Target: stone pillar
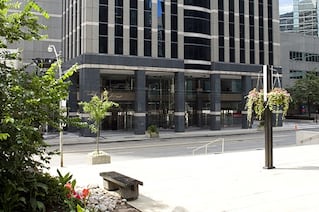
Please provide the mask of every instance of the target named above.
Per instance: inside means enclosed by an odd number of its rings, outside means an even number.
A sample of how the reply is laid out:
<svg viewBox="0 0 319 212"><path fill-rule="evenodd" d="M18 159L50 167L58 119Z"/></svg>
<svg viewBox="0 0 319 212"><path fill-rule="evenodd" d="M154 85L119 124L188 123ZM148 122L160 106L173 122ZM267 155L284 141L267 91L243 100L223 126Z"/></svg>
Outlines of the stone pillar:
<svg viewBox="0 0 319 212"><path fill-rule="evenodd" d="M252 81L250 76L242 76L241 80L242 86L242 112L241 110L242 118L242 128L245 129L251 128L251 123L248 122L247 117L247 110L245 109L246 99L245 97L247 96L249 92L252 88Z"/></svg>
<svg viewBox="0 0 319 212"><path fill-rule="evenodd" d="M145 134L146 128L146 82L145 71L141 71L137 70L136 72L135 70L135 82L136 80L135 87L135 104L134 123L134 133L138 135Z"/></svg>
<svg viewBox="0 0 319 212"><path fill-rule="evenodd" d="M183 72L179 72L175 73L175 109L174 116L175 128L175 132L184 132L185 130L185 77Z"/></svg>
<svg viewBox="0 0 319 212"><path fill-rule="evenodd" d="M198 127L202 127L203 123L202 125L202 115L203 99L203 88L202 81L203 80L199 79L197 81L196 99L196 109L197 113L196 115L197 121L197 125Z"/></svg>
<svg viewBox="0 0 319 212"><path fill-rule="evenodd" d="M272 111L272 126L275 127L282 127L283 125L283 113L282 106L281 106L274 111Z"/></svg>
<svg viewBox="0 0 319 212"><path fill-rule="evenodd" d="M78 83L78 75L76 72L74 75L70 77L71 85L69 88L68 105L68 116L70 117L74 117L78 116L77 112L79 107L77 99L77 95L78 89L77 91ZM70 132L74 132L78 130L76 127L72 126L68 126L68 129L66 129Z"/></svg>
<svg viewBox="0 0 319 212"><path fill-rule="evenodd" d="M213 130L220 130L221 128L221 103L221 82L220 75L218 74L213 74L211 75L210 76L211 91L210 98L210 112L209 116L210 124L210 129Z"/></svg>
<svg viewBox="0 0 319 212"><path fill-rule="evenodd" d="M94 95L100 95L100 73L99 69L92 69L84 68L86 69L81 69L79 72L79 83L80 101L82 101L89 102ZM80 131L80 135L85 136L92 137L97 136L91 132L89 128L81 128ZM88 121L88 114L83 113L83 109L81 114L82 121Z"/></svg>

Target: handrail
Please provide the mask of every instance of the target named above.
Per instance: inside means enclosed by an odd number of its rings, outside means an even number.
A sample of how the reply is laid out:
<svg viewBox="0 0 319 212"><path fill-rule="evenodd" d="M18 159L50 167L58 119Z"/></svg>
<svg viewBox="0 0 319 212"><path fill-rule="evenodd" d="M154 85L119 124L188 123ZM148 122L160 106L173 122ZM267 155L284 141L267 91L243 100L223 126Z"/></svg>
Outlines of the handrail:
<svg viewBox="0 0 319 212"><path fill-rule="evenodd" d="M222 144L221 149L221 153L224 153L224 138L219 138L217 139L216 139L204 145L200 146L196 148L192 151L193 155L195 155L195 152L201 149L205 148L205 154L207 154L208 150L208 146L219 141L223 142L220 144Z"/></svg>

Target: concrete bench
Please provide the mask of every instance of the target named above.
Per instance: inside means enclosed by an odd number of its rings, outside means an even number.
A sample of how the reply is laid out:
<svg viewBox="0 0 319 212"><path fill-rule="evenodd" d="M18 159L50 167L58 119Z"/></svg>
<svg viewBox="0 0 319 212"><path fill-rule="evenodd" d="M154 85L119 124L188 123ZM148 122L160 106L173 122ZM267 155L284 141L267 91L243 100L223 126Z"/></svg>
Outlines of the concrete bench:
<svg viewBox="0 0 319 212"><path fill-rule="evenodd" d="M139 185L143 185L143 182L137 180L119 173L114 171L109 171L111 172L101 172L100 175L103 179L103 184L105 188L106 189L110 191L114 191L118 190L118 192L122 198L124 198L128 200L134 200L138 198L139 192L138 187Z"/></svg>

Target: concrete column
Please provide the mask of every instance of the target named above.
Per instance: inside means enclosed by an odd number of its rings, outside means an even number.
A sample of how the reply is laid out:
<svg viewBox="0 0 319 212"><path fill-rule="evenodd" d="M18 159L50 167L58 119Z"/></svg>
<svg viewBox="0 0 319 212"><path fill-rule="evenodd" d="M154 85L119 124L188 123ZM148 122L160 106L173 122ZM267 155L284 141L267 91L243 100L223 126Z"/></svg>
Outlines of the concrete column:
<svg viewBox="0 0 319 212"><path fill-rule="evenodd" d="M251 127L247 119L247 111L245 107L246 102L246 98L245 97L247 96L249 92L252 88L252 81L250 76L242 76L241 80L242 86L242 112L241 110L242 118L242 127L243 129L247 129Z"/></svg>
<svg viewBox="0 0 319 212"><path fill-rule="evenodd" d="M203 96L202 92L203 92L202 84L202 80L200 79L198 79L197 82L196 99L197 120L197 125L198 127L202 127L203 123L202 125L202 114L203 100Z"/></svg>
<svg viewBox="0 0 319 212"><path fill-rule="evenodd" d="M283 125L283 113L282 106L281 106L277 109L278 110L272 111L272 126L275 127L282 127Z"/></svg>
<svg viewBox="0 0 319 212"><path fill-rule="evenodd" d="M221 114L221 82L220 75L218 74L213 74L211 75L210 76L211 91L210 98L210 112L209 116L210 124L210 129L213 130L220 130L221 128L221 122L220 118Z"/></svg>
<svg viewBox="0 0 319 212"><path fill-rule="evenodd" d="M135 71L135 82L136 80L135 87L135 104L134 123L134 133L137 134L145 134L146 126L146 82L145 71L141 71L137 70L139 71Z"/></svg>
<svg viewBox="0 0 319 212"><path fill-rule="evenodd" d="M184 132L185 130L185 77L183 72L179 72L175 73L175 111L174 116L175 128L175 132Z"/></svg>
<svg viewBox="0 0 319 212"><path fill-rule="evenodd" d="M99 69L81 69L79 72L79 81L80 97L80 101L84 101L86 102L90 101L93 95L100 95L100 73ZM81 128L80 133L80 135L85 136L95 136L90 130L89 128ZM83 113L81 115L82 121L88 121L88 115Z"/></svg>
<svg viewBox="0 0 319 212"><path fill-rule="evenodd" d="M77 90L78 85L77 80L78 76L79 75L75 74L70 78L70 80L72 83L70 87L69 88L68 106L68 111L69 109L68 116L71 117L75 117L79 114L77 114L78 110L77 94L78 91ZM70 132L74 132L78 130L76 127L72 126L68 126L68 131Z"/></svg>

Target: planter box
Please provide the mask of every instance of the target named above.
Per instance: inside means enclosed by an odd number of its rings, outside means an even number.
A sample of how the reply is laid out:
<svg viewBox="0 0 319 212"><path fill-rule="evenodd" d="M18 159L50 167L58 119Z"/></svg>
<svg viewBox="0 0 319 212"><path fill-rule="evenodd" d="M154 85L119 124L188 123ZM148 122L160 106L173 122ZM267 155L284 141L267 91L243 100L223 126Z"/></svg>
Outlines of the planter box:
<svg viewBox="0 0 319 212"><path fill-rule="evenodd" d="M111 163L111 156L106 153L102 151L99 151L99 154L95 151L88 154L89 165L90 164L94 165L97 164L104 164Z"/></svg>
<svg viewBox="0 0 319 212"><path fill-rule="evenodd" d="M159 138L159 133L153 132L149 133L147 133L150 139L151 138Z"/></svg>

